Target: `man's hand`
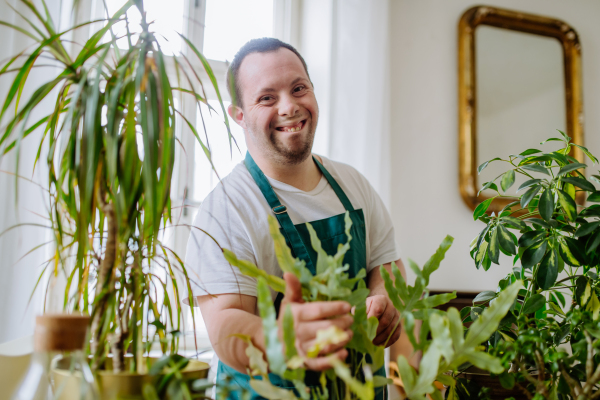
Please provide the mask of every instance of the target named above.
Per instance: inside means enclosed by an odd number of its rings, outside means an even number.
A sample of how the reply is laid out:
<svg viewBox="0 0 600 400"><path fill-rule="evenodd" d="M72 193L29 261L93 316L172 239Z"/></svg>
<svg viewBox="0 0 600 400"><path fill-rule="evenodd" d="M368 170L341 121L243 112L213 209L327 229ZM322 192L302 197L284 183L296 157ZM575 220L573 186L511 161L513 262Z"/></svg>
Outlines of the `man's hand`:
<svg viewBox="0 0 600 400"><path fill-rule="evenodd" d="M397 341L400 336L401 331L399 322L399 314L393 305L390 299L385 295L374 295L367 298L366 302L367 308L367 318L374 316L380 321L377 330L377 334L373 342L376 345L381 345L386 344L387 348Z"/></svg>
<svg viewBox="0 0 600 400"><path fill-rule="evenodd" d="M348 339L340 343L323 348L316 358L307 358L305 364L308 369L319 371L331 368L331 364L328 360L328 356L334 355L340 360L344 361L348 354L347 350L343 348L352 338L352 332L350 328L353 322L353 317L349 314L351 307L347 302L340 301L303 303L301 285L296 276L291 273L284 273L284 279L286 283L286 292L281 304L278 322L281 330L286 308L290 305L294 320L294 326L296 334L296 347L301 356L305 357L315 342L317 331L326 329L332 326L336 326L348 334Z"/></svg>

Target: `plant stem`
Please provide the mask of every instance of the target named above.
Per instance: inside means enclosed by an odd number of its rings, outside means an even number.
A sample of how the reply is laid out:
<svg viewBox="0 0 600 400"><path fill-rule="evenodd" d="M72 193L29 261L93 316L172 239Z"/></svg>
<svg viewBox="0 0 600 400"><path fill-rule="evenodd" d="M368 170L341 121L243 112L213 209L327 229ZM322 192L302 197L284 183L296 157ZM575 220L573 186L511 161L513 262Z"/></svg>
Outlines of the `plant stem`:
<svg viewBox="0 0 600 400"><path fill-rule="evenodd" d="M91 351L93 358L92 367L95 371L100 367L99 363L105 346L101 345L102 331L102 320L105 314L110 294L109 285L112 277L117 255L117 230L116 217L113 204L105 202L103 194L98 193L97 198L100 207L106 216L107 222L107 237L104 258L100 264L98 274L94 304L93 318L91 328L91 333L93 341L91 345ZM116 369L115 372L121 372Z"/></svg>

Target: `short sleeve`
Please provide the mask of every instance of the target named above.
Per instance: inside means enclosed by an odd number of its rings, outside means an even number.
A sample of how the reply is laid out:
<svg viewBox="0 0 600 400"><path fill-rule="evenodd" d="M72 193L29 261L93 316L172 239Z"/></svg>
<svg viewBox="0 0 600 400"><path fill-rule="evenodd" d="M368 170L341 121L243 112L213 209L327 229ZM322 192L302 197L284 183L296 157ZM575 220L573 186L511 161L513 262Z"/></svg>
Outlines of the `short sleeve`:
<svg viewBox="0 0 600 400"><path fill-rule="evenodd" d="M369 207L368 211L370 219L369 229L370 251L370 256L368 261L367 270L369 271L378 266L398 260L399 256L395 238L395 231L390 214L382 200L378 194L370 184L365 180L369 190L369 200L368 198Z"/></svg>
<svg viewBox="0 0 600 400"><path fill-rule="evenodd" d="M256 296L256 279L243 275L238 268L230 265L224 257L220 247L228 248L240 259L251 261L256 264L256 259L249 236L239 216L238 212L227 198L223 198L213 191L203 203L192 225L190 237L188 241L185 262L192 285L193 296L199 296L211 294L242 294Z"/></svg>

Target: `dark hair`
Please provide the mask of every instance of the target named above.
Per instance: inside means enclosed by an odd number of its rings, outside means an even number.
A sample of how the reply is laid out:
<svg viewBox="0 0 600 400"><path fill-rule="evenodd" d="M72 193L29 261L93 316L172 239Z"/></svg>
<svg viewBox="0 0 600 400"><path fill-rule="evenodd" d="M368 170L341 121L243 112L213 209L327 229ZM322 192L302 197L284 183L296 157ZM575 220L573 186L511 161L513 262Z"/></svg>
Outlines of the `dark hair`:
<svg viewBox="0 0 600 400"><path fill-rule="evenodd" d="M298 51L291 45L275 38L264 37L262 38L252 39L242 46L236 54L227 71L227 88L233 104L242 106L241 95L241 90L238 79L238 72L241 65L246 56L253 53L264 53L277 51L278 49L283 48L290 50L299 58L308 76L308 69L305 61Z"/></svg>

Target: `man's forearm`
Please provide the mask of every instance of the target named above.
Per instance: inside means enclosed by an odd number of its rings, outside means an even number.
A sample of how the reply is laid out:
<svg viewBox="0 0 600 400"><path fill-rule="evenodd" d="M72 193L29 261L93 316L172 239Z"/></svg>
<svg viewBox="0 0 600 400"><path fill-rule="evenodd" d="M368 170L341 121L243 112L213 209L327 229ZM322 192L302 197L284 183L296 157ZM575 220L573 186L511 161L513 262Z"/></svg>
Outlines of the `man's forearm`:
<svg viewBox="0 0 600 400"><path fill-rule="evenodd" d="M367 285L370 291L370 296L379 295L383 295L387 296L387 293L383 279L381 276L380 268L385 268L393 281L395 281L395 277L392 273L391 266L391 262L375 268L369 272L367 279ZM403 277L406 278L406 274L401 260L397 260L395 263L399 269Z"/></svg>
<svg viewBox="0 0 600 400"><path fill-rule="evenodd" d="M244 310L236 309L227 309L219 312L219 318L221 321L215 328L214 337L210 338L218 358L227 365L242 373L246 373L249 365L249 360L246 353L247 344L238 337L232 336L237 334L249 336L251 338L253 345L265 353L264 338L261 318Z"/></svg>
<svg viewBox="0 0 600 400"><path fill-rule="evenodd" d="M210 340L217 355L221 361L240 372L246 373L249 362L246 352L247 345L245 341L232 335L240 334L250 337L254 345L264 353L264 339L261 318L254 314L256 307L256 297L247 295L235 294L225 294L214 296L200 296L196 298L207 328Z"/></svg>

